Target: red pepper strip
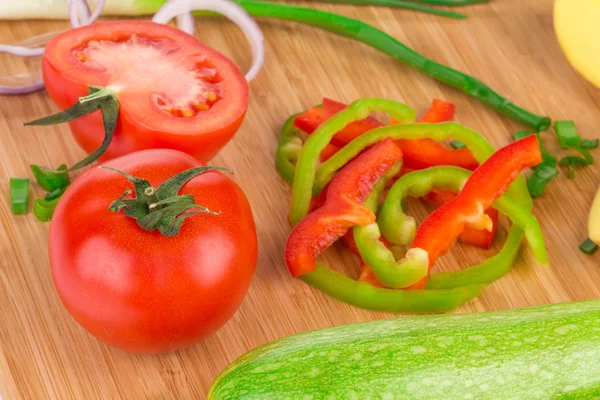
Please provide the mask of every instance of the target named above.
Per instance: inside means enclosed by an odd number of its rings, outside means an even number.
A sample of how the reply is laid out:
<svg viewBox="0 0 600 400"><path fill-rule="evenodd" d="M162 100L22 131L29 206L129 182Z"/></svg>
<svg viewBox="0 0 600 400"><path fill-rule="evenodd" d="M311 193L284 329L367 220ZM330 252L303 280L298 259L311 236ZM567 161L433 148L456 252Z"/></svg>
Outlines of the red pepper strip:
<svg viewBox="0 0 600 400"><path fill-rule="evenodd" d="M317 196L313 196L310 207L310 212L314 211L319 208L323 206L326 203L327 197L328 188L330 184L329 184L324 187L324 188L321 193Z"/></svg>
<svg viewBox="0 0 600 400"><path fill-rule="evenodd" d="M415 169L422 169L439 165L447 165L456 166L471 170L474 170L479 164L468 149L463 149L457 150L445 148L439 143L430 139L423 139L419 140L399 140L399 144L403 152L404 164L408 167ZM421 123L435 123L448 122L454 120L455 106L442 100L434 99L431 107L423 117L416 122ZM392 120L391 124L397 123Z"/></svg>
<svg viewBox="0 0 600 400"><path fill-rule="evenodd" d="M490 218L493 223L493 227L491 232L484 229L475 229L466 226L460 237L461 241L465 244L485 249L489 249L495 237L497 230L499 212L494 208L489 208L485 212ZM422 199L436 207L440 207L452 200L457 195L450 191L445 190L443 191L434 191L429 193Z"/></svg>
<svg viewBox="0 0 600 400"><path fill-rule="evenodd" d="M309 134L313 133L318 126L335 114L348 106L344 104L324 98L322 108L312 108L297 116L294 120L294 126ZM361 121L352 122L339 132L332 138L332 144L342 147L365 132L383 125L382 123L371 117L369 117Z"/></svg>
<svg viewBox="0 0 600 400"><path fill-rule="evenodd" d="M449 122L453 120L455 113L455 105L438 99L433 99L431 107L426 113L418 122L426 123L430 123Z"/></svg>
<svg viewBox="0 0 600 400"><path fill-rule="evenodd" d="M386 288L377 278L373 271L368 265L363 262L361 265L361 270L359 278L356 280L367 283L375 287ZM352 232L352 230L349 231Z"/></svg>
<svg viewBox="0 0 600 400"><path fill-rule="evenodd" d="M374 146L366 152L356 158L344 167L331 182L327 192L327 199L324 205L309 214L296 225L290 234L286 243L285 260L292 276L297 277L316 270L316 256L329 247L351 227L357 225L367 225L374 222L376 218L373 212L366 208L363 204L377 181L383 174L401 160L402 152L392 139L388 138Z"/></svg>
<svg viewBox="0 0 600 400"><path fill-rule="evenodd" d="M455 241L467 226L482 228L486 223L491 230L489 218L485 218L484 210L488 209L496 199L504 193L511 182L517 177L521 170L538 164L542 161L541 153L536 135L532 135L513 143L497 151L473 172L472 176L468 179L460 193L452 200L430 214L418 228L411 248L418 248L427 252L430 270L437 259L442 255L448 252ZM425 278L410 288L424 288L427 279Z"/></svg>
<svg viewBox="0 0 600 400"><path fill-rule="evenodd" d="M327 161L330 158L341 148L332 144L328 144L322 152L321 151L320 157L320 161L323 162Z"/></svg>

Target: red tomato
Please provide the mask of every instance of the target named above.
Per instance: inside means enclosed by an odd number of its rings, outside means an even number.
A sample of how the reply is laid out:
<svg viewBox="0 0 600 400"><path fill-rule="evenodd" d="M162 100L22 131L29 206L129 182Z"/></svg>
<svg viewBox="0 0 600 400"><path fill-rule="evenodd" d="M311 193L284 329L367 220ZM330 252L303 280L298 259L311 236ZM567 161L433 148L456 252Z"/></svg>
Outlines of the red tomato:
<svg viewBox="0 0 600 400"><path fill-rule="evenodd" d="M108 159L142 149L165 148L181 150L205 162L211 159L232 137L239 127L247 110L249 91L247 82L237 66L228 58L189 35L174 27L142 20L103 22L68 31L55 37L47 46L43 58L43 77L48 93L61 110L68 108L89 92L88 86L102 86L117 93L120 110L114 140L102 158ZM99 147L104 137L101 115L98 111L69 123L74 136L83 149L90 153Z"/></svg>
<svg viewBox="0 0 600 400"><path fill-rule="evenodd" d="M53 280L60 298L71 315L89 332L104 342L127 351L153 353L173 350L195 344L216 331L235 313L247 291L254 273L257 257L257 243L255 227L250 206L242 190L228 177L218 172L209 172L196 177L183 186L178 194L193 194L196 203L222 215L199 214L186 219L179 234L171 237L164 237L157 231L148 232L138 226L136 220L120 212L109 212L109 204L133 185L119 173L94 167L83 174L68 188L58 205L52 220L49 238L49 249ZM135 153L110 161L106 165L148 180L155 188L174 174L202 165L189 155L174 150L148 150Z"/></svg>

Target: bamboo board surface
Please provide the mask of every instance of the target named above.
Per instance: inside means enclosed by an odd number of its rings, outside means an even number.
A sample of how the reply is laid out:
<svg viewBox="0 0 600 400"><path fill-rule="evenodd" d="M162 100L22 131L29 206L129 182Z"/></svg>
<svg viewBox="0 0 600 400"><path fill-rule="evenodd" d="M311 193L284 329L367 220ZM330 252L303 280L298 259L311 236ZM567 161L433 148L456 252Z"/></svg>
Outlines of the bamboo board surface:
<svg viewBox="0 0 600 400"><path fill-rule="evenodd" d="M361 97L385 97L406 102L422 114L434 96L457 104L457 120L482 133L497 146L506 145L521 127L470 98L366 46L307 26L277 21L261 21L267 44L267 63L257 79L251 83L251 104L246 120L234 139L212 163L230 167L252 204L258 229L260 251L256 274L248 295L237 313L223 329L200 345L173 353L154 356L133 355L105 346L78 326L61 305L51 279L46 245L49 225L37 221L33 215L13 216L9 208L8 177L29 175L29 163L47 165L72 164L83 156L66 126L27 129L20 124L57 110L44 92L22 97L0 97L0 330L0 393L3 399L204 399L214 377L227 365L249 349L286 335L354 322L394 317L388 314L360 310L334 300L290 277L283 262L283 248L289 228L287 218L290 190L273 168L279 127L289 115L320 102L322 95L348 102ZM552 26L552 0L505 0L460 9L469 15L469 20L458 21L401 10L337 5L313 5L364 20L380 28L424 54L477 77L519 105L557 120L574 119L584 138L598 138L600 91L574 73L559 49ZM545 233L552 265L538 265L525 245L511 274L485 289L482 295L459 310L465 312L493 310L600 297L600 252L590 258L577 249L586 234L587 212L600 180L600 163L578 172L575 181L562 174L535 203L535 211ZM251 59L241 32L222 19L197 19L197 36L247 68ZM66 21L0 21L0 43L9 43L45 32L68 28ZM460 246L442 259L439 268L447 270L476 263L487 253ZM333 268L358 275L356 260L336 248L324 257ZM37 69L36 63L2 56L0 71L13 73ZM547 134L546 147L553 152L559 151L556 141ZM417 204L412 210L422 217L427 209ZM505 234L506 223L494 247L497 251ZM41 197L42 191L34 186L33 198Z"/></svg>

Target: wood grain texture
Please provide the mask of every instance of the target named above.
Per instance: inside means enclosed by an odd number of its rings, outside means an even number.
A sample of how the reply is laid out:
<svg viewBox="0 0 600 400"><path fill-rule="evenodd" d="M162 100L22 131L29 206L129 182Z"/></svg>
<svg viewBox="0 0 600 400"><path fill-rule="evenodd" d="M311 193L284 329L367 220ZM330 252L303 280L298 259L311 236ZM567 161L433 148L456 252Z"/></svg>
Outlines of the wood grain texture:
<svg viewBox="0 0 600 400"><path fill-rule="evenodd" d="M157 356L136 356L105 346L80 328L63 308L52 284L46 245L49 225L38 222L33 215L13 216L9 208L8 177L30 175L28 164L57 165L65 161L72 164L83 156L66 126L27 129L20 124L57 110L45 92L23 97L0 97L0 331L0 393L4 399L204 399L214 377L228 364L249 349L285 335L359 321L388 318L393 315L360 310L336 301L291 278L283 262L283 248L289 228L286 219L291 190L277 175L273 165L279 127L289 115L319 102L323 95L345 101L370 96L401 100L423 113L434 96L456 103L458 121L484 134L497 146L509 143L513 132L524 129L472 99L365 46L312 28L284 22L260 21L267 40L267 64L251 87L251 103L247 118L236 137L213 162L231 168L252 204L259 234L260 256L253 284L237 315L219 332L201 344L185 350ZM519 105L557 119L574 119L585 138L598 137L600 92L574 73L559 49L552 27L552 0L505 0L461 9L471 17L462 22L400 10L305 3L361 19L376 26L428 56L476 76ZM600 180L599 163L577 173L575 181L563 174L551 184L546 195L535 202L535 212L546 235L552 265L539 266L525 246L511 274L485 289L479 298L460 309L464 312L492 310L600 297L600 252L590 258L577 249L586 232L587 211ZM240 32L233 25L220 19L197 19L197 37L233 58L244 68L250 64L249 51ZM0 43L8 43L41 33L68 27L65 21L0 22ZM487 253L460 247L442 259L439 268L447 270L477 262ZM333 268L358 275L356 260L335 248L324 257ZM1 56L0 70L13 73L37 68L36 62ZM556 141L547 134L546 145L554 153L559 151ZM427 210L416 203L414 213L422 218ZM33 199L42 195L42 191L34 186Z"/></svg>

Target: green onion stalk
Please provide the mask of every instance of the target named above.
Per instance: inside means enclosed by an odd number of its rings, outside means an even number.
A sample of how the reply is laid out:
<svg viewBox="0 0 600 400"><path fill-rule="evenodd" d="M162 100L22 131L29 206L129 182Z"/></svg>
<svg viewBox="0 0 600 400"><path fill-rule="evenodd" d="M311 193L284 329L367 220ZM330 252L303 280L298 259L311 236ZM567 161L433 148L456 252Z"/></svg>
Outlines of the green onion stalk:
<svg viewBox="0 0 600 400"><path fill-rule="evenodd" d="M247 11L251 16L280 19L302 23L362 42L429 75L435 79L456 88L477 99L504 115L539 131L547 129L551 123L549 118L534 114L514 104L477 79L427 58L380 30L364 22L330 12L279 3L251 0L232 0ZM65 18L67 14L66 0L56 0L52 1L38 0L39 4L36 8L32 2L0 2L0 18ZM137 15L152 14L165 4L166 0L107 0L104 15ZM421 3L440 4L440 1L460 5L474 2L442 0L428 0ZM199 12L194 15L214 15L208 12Z"/></svg>
<svg viewBox="0 0 600 400"><path fill-rule="evenodd" d="M447 17L461 19L467 17L462 14L432 7L433 6L463 6L487 2L491 0L411 0L407 1L399 0L311 0L315 3L334 3L375 6L382 6L396 8L403 8L415 10ZM36 0L27 2L5 1L0 3L0 18L7 19L67 19L67 6L68 0ZM103 15L119 16L128 15L132 16L139 15L152 15L168 0L107 0Z"/></svg>

